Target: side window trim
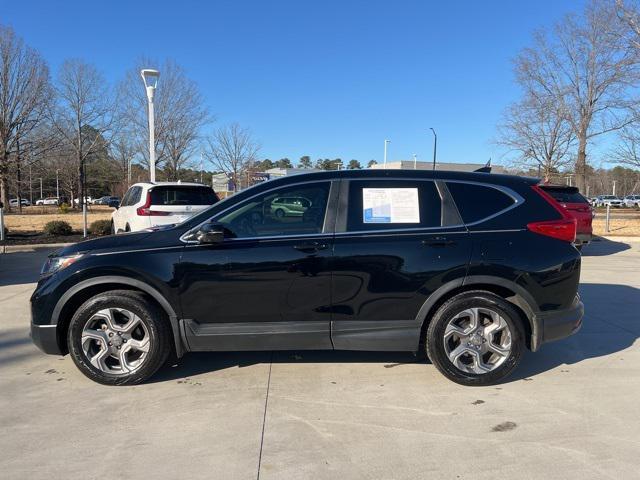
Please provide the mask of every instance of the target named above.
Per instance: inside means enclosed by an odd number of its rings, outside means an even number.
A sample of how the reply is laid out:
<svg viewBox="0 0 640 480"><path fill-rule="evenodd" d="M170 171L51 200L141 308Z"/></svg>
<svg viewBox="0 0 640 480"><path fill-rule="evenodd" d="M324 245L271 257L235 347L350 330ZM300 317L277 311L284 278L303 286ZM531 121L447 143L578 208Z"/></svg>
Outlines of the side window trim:
<svg viewBox="0 0 640 480"><path fill-rule="evenodd" d="M189 244L197 244L197 240L190 240L188 237L198 230L203 225L215 221L231 210L240 207L255 198L282 189L287 189L291 187L321 183L329 183L329 191L325 213L324 221L321 233L307 234L298 234L255 237L248 237L233 239L225 239L234 241L253 240L268 240L294 238L317 237L325 236L334 233L334 228L330 227L332 222L335 226L335 205L337 201L338 189L334 186L339 183L341 179L319 179L294 183L283 185L259 192L218 212L200 223L183 234L179 240L184 243Z"/></svg>

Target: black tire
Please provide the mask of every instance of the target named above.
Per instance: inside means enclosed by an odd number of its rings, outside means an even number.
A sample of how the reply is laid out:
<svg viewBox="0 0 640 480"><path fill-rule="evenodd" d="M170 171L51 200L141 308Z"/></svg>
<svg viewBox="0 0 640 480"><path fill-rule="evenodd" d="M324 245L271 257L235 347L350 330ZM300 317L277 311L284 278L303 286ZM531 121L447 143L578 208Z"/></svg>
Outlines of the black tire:
<svg viewBox="0 0 640 480"><path fill-rule="evenodd" d="M496 384L508 377L518 365L522 357L525 346L525 334L520 314L511 304L500 297L490 292L478 290L461 293L446 301L436 312L429 324L424 342L427 356L440 372L449 379L459 384L467 386L486 386ZM451 361L445 351L444 338L445 329L449 321L466 308L481 307L495 311L504 318L511 334L511 350L505 361L492 371L480 374L470 373L460 369Z"/></svg>
<svg viewBox="0 0 640 480"><path fill-rule="evenodd" d="M76 365L82 373L93 381L106 385L133 385L143 382L152 376L160 367L164 365L172 349L171 344L172 335L165 313L148 300L143 293L127 290L113 290L95 296L80 306L71 320L68 331L68 346L70 355ZM124 308L138 315L148 330L150 339L149 350L143 364L137 369L130 373L116 375L104 372L92 365L82 349L81 340L83 329L87 323L96 312L108 308Z"/></svg>
<svg viewBox="0 0 640 480"><path fill-rule="evenodd" d="M124 232L125 230L125 232L129 232L131 231L130 228L129 224L126 224Z"/></svg>
<svg viewBox="0 0 640 480"><path fill-rule="evenodd" d="M115 227L113 221L111 221L111 235L115 235L116 234Z"/></svg>
<svg viewBox="0 0 640 480"><path fill-rule="evenodd" d="M281 209L277 209L275 212L275 216L278 218L282 218L286 215L285 214L284 210Z"/></svg>

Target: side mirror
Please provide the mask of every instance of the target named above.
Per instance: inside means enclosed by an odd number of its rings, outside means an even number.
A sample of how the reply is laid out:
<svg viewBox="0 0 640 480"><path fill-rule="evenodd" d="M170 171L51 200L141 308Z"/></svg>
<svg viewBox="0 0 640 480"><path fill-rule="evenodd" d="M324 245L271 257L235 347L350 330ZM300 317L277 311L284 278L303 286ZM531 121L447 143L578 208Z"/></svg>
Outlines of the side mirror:
<svg viewBox="0 0 640 480"><path fill-rule="evenodd" d="M214 223L207 223L202 225L196 234L196 238L199 244L221 244L224 240L224 228L222 225Z"/></svg>

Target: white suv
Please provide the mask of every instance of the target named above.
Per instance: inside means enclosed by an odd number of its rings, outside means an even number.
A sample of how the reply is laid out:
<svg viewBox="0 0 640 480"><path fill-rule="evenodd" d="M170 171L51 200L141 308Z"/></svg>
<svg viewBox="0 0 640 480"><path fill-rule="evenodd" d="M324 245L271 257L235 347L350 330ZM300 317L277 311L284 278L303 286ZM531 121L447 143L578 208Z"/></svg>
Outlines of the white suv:
<svg viewBox="0 0 640 480"><path fill-rule="evenodd" d="M112 214L112 233L118 233L143 230L160 225L176 224L182 222L190 216L207 208L217 202L218 198L212 188L198 183L168 182L145 183L133 184L125 194L120 205Z"/></svg>
<svg viewBox="0 0 640 480"><path fill-rule="evenodd" d="M627 195L629 196L624 197L623 202L624 206L629 207L640 207L640 195Z"/></svg>

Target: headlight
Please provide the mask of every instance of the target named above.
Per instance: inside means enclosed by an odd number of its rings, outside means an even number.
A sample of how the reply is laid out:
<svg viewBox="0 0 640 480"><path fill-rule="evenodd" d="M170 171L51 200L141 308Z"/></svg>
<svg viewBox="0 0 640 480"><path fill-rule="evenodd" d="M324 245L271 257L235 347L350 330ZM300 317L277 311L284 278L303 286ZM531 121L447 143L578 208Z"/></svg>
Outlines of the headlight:
<svg viewBox="0 0 640 480"><path fill-rule="evenodd" d="M45 263L42 268L40 274L41 276L45 276L50 275L58 271L67 267L75 262L81 258L83 254L75 254L77 255L63 256L50 256Z"/></svg>

